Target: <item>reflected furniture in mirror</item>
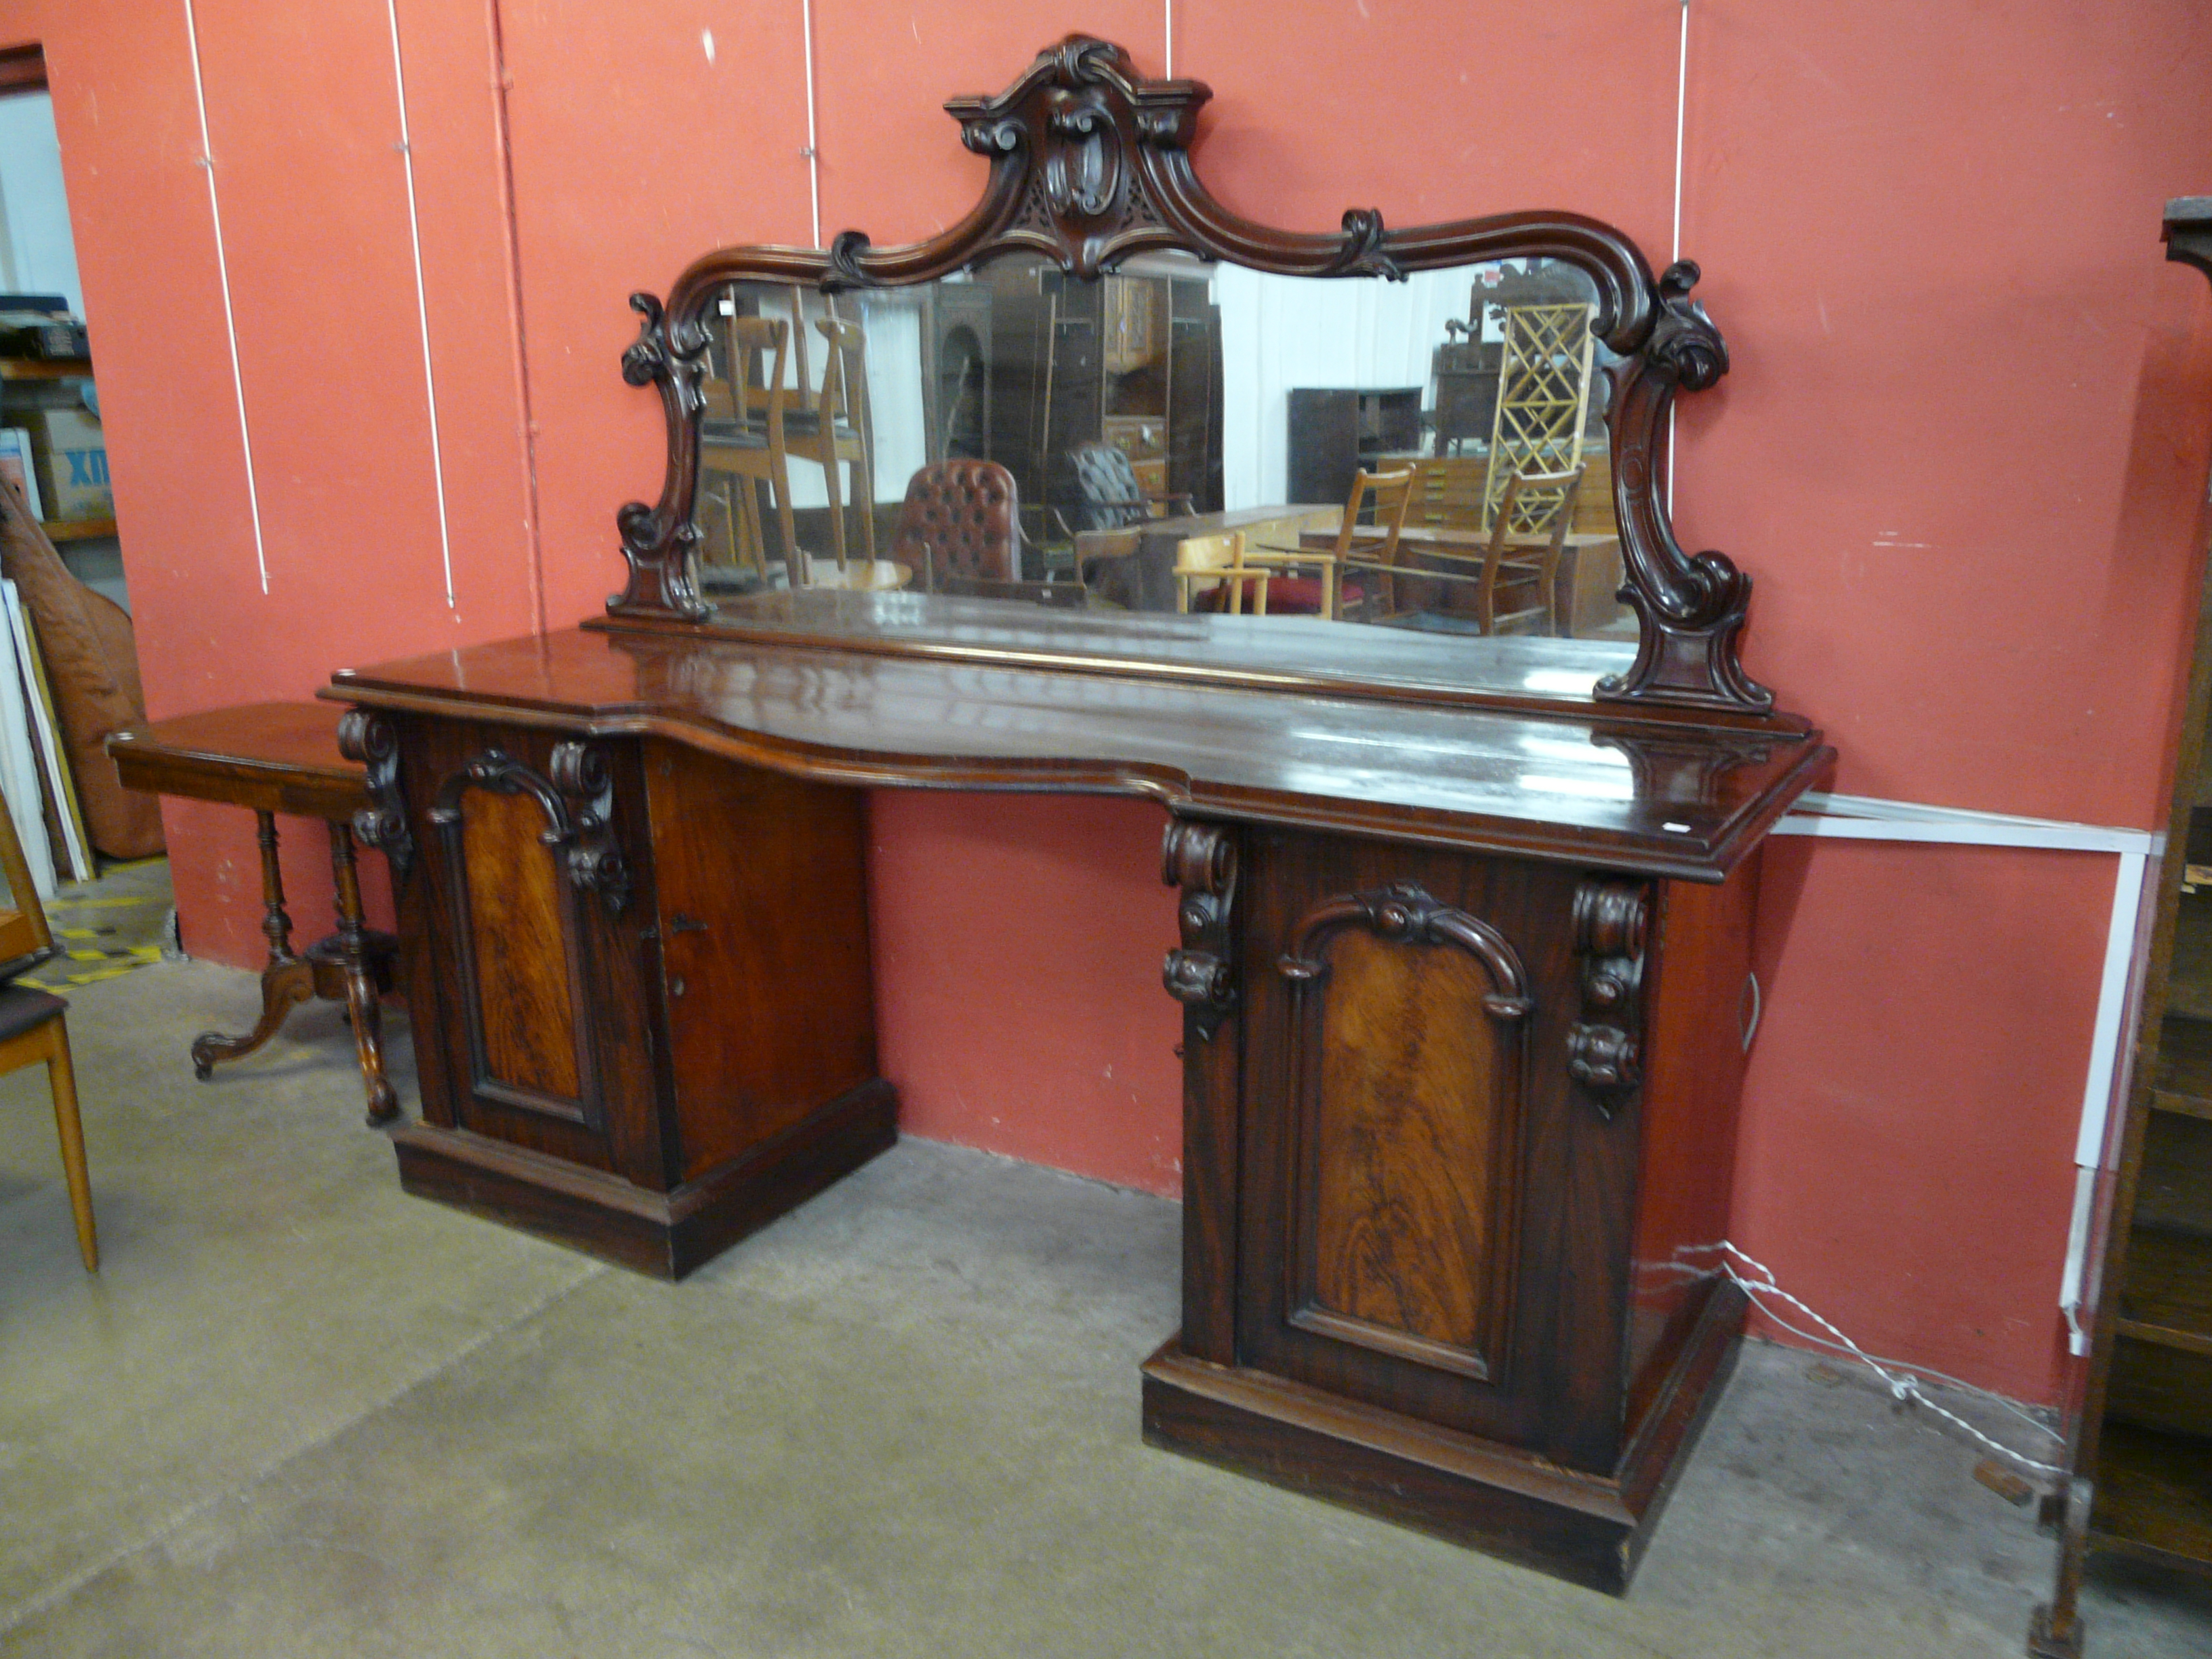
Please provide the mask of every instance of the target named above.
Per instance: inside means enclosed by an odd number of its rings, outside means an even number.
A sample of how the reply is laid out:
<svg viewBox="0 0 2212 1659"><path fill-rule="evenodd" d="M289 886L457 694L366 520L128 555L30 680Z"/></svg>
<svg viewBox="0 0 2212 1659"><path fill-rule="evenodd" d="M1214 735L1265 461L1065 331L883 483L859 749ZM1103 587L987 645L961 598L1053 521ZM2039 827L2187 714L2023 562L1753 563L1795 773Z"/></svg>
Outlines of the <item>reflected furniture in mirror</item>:
<svg viewBox="0 0 2212 1659"><path fill-rule="evenodd" d="M1165 809L1163 872L1179 900L1162 975L1182 1011L1184 1241L1182 1326L1142 1368L1147 1439L1620 1591L1735 1352L1745 1304L1700 1248L1725 1237L1764 835L1834 757L1739 665L1751 580L1725 556L1675 544L1656 465L1674 397L1715 383L1728 359L1683 263L1658 274L1619 230L1574 214L1534 211L1394 231L1364 209L1328 234L1282 231L1230 213L1200 185L1190 158L1206 86L1142 78L1119 47L1075 36L1045 52L1006 93L947 106L989 176L972 211L927 242L720 249L650 297L623 373L659 394L669 439L661 496L617 514L628 578L603 617L566 632L341 672L331 688L371 799L356 827L392 861L422 1080L423 1117L393 1132L404 1186L661 1275L678 1276L893 1142L897 1097L878 1069L868 942L867 791L885 787L1127 793ZM830 313L865 333L870 468L898 586L830 586L804 556L714 572L714 422L738 406L724 319ZM1370 471L1397 478L1395 500L1294 499L1291 390L1420 386L1419 428L1379 429ZM1082 555L1079 455L1103 443L1190 510L1140 520L1130 551ZM827 548L828 505L792 467L789 546ZM1522 595L1482 612L1460 595L1480 562ZM1501 608L1573 618L1577 636L1503 631ZM1607 618L1584 629L1579 585L1609 556ZM1282 614L1287 585L1317 583L1311 614ZM979 895L976 925L1025 899ZM1065 994L1061 963L1018 969ZM1442 404L1437 363L1472 380Z"/></svg>

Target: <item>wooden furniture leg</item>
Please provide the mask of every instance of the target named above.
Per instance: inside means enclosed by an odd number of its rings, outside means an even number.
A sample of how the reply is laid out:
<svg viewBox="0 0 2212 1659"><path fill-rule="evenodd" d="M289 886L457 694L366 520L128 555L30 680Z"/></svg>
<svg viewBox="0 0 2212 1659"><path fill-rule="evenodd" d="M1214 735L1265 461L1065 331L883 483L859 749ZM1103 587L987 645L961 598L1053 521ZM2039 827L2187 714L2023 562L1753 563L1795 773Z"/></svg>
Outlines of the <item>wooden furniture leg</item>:
<svg viewBox="0 0 2212 1659"><path fill-rule="evenodd" d="M344 977L345 999L367 1096L367 1123L375 1127L399 1115L397 1095L384 1072L378 981L372 966L371 941L363 920L356 857L350 829L343 822L332 821L329 826L337 900L338 955Z"/></svg>
<svg viewBox="0 0 2212 1659"><path fill-rule="evenodd" d="M88 1271L98 1271L99 1254L80 1113L64 1020L58 1016L18 1042L34 1050L43 1048L64 1167L64 1176L82 1261ZM0 1054L0 1069L9 1068L9 1056Z"/></svg>
<svg viewBox="0 0 2212 1659"><path fill-rule="evenodd" d="M215 1064L251 1054L264 1044L282 1025L292 1007L313 997L313 966L295 954L291 945L291 921L286 911L274 814L265 810L256 811L262 866L264 906L263 929L270 942L270 963L262 974L263 1010L258 1024L244 1037L229 1037L215 1031L202 1034L191 1044L191 1054L197 1079L210 1081Z"/></svg>
<svg viewBox="0 0 2212 1659"><path fill-rule="evenodd" d="M10 988L0 991L0 1023L17 1028L0 1041L0 1075L41 1060L46 1065L64 1173L82 1260L88 1271L98 1270L99 1253L79 1108L61 1000L26 988ZM22 1030L26 1018L39 1022Z"/></svg>

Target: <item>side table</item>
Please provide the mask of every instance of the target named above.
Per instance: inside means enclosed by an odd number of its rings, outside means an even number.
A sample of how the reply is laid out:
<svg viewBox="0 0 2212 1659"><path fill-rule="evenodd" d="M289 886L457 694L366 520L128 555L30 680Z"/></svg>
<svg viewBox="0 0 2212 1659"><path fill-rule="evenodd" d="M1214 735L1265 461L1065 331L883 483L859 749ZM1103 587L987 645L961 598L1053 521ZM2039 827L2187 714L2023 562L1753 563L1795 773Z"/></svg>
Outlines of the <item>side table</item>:
<svg viewBox="0 0 2212 1659"><path fill-rule="evenodd" d="M242 706L178 717L114 732L106 744L124 784L132 789L246 807L257 816L270 960L262 975L263 1010L258 1024L243 1037L204 1033L191 1046L195 1073L208 1081L215 1065L254 1053L276 1033L294 1006L314 997L345 1002L353 1028L372 1127L398 1116L397 1096L384 1073L379 995L391 988L398 941L364 925L351 824L355 813L369 806L362 766L337 751L334 713L325 703L286 702ZM299 954L294 951L280 867L276 814L322 818L329 824L338 932Z"/></svg>

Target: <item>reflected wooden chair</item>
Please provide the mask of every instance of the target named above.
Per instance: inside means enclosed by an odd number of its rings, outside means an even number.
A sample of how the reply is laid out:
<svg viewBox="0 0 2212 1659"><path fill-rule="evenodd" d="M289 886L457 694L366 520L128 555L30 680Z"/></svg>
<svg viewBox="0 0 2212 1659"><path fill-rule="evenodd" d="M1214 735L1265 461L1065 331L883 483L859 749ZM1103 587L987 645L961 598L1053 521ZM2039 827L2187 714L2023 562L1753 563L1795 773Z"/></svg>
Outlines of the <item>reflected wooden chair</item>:
<svg viewBox="0 0 2212 1659"><path fill-rule="evenodd" d="M8 892L0 910L0 1075L40 1061L46 1066L68 1191L81 1256L87 1271L97 1271L99 1255L81 1121L65 1022L67 1002L45 991L14 982L16 976L58 955L5 800L0 799L0 874L4 874Z"/></svg>
<svg viewBox="0 0 2212 1659"><path fill-rule="evenodd" d="M818 464L824 472L830 538L837 568L845 572L848 562L846 515L848 509L860 519L863 557L872 567L876 558L871 413L868 403L865 332L859 324L831 315L813 321L827 349L820 385L811 406L805 402L805 388L811 385L801 289L791 289L799 389L781 422L789 456ZM847 468L848 500L841 500L841 464Z"/></svg>
<svg viewBox="0 0 2212 1659"><path fill-rule="evenodd" d="M1395 582L1417 472L1410 466L1356 473L1333 545L1326 550L1262 545L1246 548L1242 559L1245 568L1271 569L1269 605L1277 613L1317 615L1326 620L1369 620L1395 612ZM1348 570L1368 573L1361 581L1346 581Z"/></svg>
<svg viewBox="0 0 2212 1659"><path fill-rule="evenodd" d="M785 569L792 586L805 585L805 560L798 547L788 478L789 442L786 425L792 394L784 385L789 327L779 319L740 316L727 319L728 379L708 387L708 405L701 424L700 461L702 481L720 476L733 555L739 562L750 562L764 582L769 575L757 488L765 483L770 492L786 555Z"/></svg>
<svg viewBox="0 0 2212 1659"><path fill-rule="evenodd" d="M1391 585L1437 584L1469 596L1472 616L1483 635L1528 632L1557 635L1560 631L1559 571L1583 468L1557 472L1516 471L1506 482L1484 544L1464 549L1424 540L1397 564ZM1459 609L1448 600L1438 608L1449 614Z"/></svg>

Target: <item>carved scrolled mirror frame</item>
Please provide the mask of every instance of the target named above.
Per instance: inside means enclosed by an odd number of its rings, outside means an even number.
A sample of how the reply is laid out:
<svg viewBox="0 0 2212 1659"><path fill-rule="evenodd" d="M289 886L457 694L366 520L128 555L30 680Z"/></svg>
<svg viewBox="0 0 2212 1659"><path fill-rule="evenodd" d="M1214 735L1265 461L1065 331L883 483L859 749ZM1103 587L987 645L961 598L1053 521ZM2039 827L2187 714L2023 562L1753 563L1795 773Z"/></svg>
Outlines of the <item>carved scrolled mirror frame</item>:
<svg viewBox="0 0 2212 1659"><path fill-rule="evenodd" d="M622 358L625 380L659 389L669 435L667 470L658 503L629 502L617 515L629 581L607 606L615 617L698 621L712 614L693 583L694 516L708 353L708 309L725 284L744 280L809 284L826 292L927 282L995 253L1032 251L1079 277L1096 277L1138 252L1175 250L1288 276L1401 278L1409 272L1510 258L1552 259L1580 270L1595 287L1594 331L1620 360L1611 367L1613 484L1627 580L1620 595L1640 617L1640 649L1628 672L1598 682L1601 701L1766 714L1773 695L1743 674L1736 653L1752 582L1721 552L1686 554L1675 540L1653 460L1675 393L1712 386L1729 368L1723 337L1690 294L1700 272L1686 260L1656 276L1637 245L1605 222L1568 213L1527 212L1389 231L1375 210L1348 210L1338 235L1282 231L1240 216L1215 202L1196 177L1188 151L1210 88L1194 80L1144 80L1119 46L1074 34L1042 53L1021 78L996 98L960 97L947 102L967 145L993 163L984 194L963 221L927 241L877 250L859 230L842 231L825 251L773 245L726 248L694 262L666 298L633 294L641 332Z"/></svg>

